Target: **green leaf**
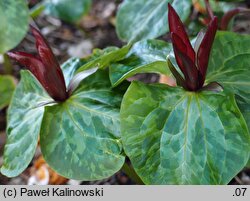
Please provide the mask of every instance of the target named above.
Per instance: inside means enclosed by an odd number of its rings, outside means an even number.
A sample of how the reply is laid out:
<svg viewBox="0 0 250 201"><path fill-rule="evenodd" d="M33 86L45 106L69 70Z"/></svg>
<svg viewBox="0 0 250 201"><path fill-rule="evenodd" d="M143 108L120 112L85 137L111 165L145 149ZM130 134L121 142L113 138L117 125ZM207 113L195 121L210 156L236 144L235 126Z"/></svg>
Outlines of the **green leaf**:
<svg viewBox="0 0 250 201"><path fill-rule="evenodd" d="M93 55L89 58L86 58L87 60L86 64L82 65L77 71L76 73L91 68L97 67L101 69L108 67L110 64L118 61L123 59L126 56L130 49L132 44L129 44L119 49L111 47L112 48L107 48L103 50L96 50ZM85 59L81 60L84 61L84 60Z"/></svg>
<svg viewBox="0 0 250 201"><path fill-rule="evenodd" d="M9 107L8 112L7 138L7 142L5 146L4 153L4 158L3 165L1 168L1 173L9 177L14 177L20 174L28 166L34 155L36 149L40 127L43 115L44 107L39 107L39 105L52 100L46 93L40 84L32 74L28 71L21 71L21 81L18 85L15 91Z"/></svg>
<svg viewBox="0 0 250 201"><path fill-rule="evenodd" d="M45 5L45 11L44 9L45 14L51 15L55 17L57 17L67 22L73 23L77 21L90 10L91 5L92 1L90 0L59 0L61 1L55 0L46 0Z"/></svg>
<svg viewBox="0 0 250 201"><path fill-rule="evenodd" d="M61 66L64 76L66 84L66 86L68 86L72 78L75 76L78 69L83 66L89 62L99 58L100 57L113 51L118 50L119 50L119 48L113 47L108 47L102 50L100 49L94 49L92 54L89 57L83 58L82 59L73 57L69 59L61 65ZM88 64L86 69L87 69L92 66ZM84 69L83 70L84 72Z"/></svg>
<svg viewBox="0 0 250 201"><path fill-rule="evenodd" d="M250 39L250 35L241 35L229 32L218 32L213 45L212 52L211 52L206 81L207 83L215 81L221 84L223 87L237 95L236 98L240 108L245 118L249 128L250 128L250 89L249 91L250 83L250 71L248 70L250 66L250 45L249 47Z"/></svg>
<svg viewBox="0 0 250 201"><path fill-rule="evenodd" d="M71 80L74 76L76 71L84 64L86 63L80 60L82 59L76 58L71 58L69 59L61 65L62 70L64 75L66 86L68 86Z"/></svg>
<svg viewBox="0 0 250 201"><path fill-rule="evenodd" d="M119 53L126 54L128 50L127 50L123 53L121 53L125 50L120 51L119 48L115 47L108 47L104 49L103 50L99 49L94 49L92 54L88 57L80 59L81 58L74 58L74 57L69 59L61 65L61 67L63 71L66 84L66 86L68 86L71 80L78 72L78 70L81 67L82 70L79 70L79 72L81 72L90 68L92 68L100 64L97 62L100 62L102 67L108 65L108 62L110 62L113 60L108 57L114 58L114 62L115 60L117 51ZM118 58L120 57L118 53ZM123 56L123 54L121 58L125 57Z"/></svg>
<svg viewBox="0 0 250 201"><path fill-rule="evenodd" d="M167 4L171 3L178 13L183 22L187 19L189 15L192 2L189 0L129 0L125 0L120 6L117 16L117 33L120 39L127 41L131 41L135 42L143 39L156 38L166 33L169 29L167 21Z"/></svg>
<svg viewBox="0 0 250 201"><path fill-rule="evenodd" d="M0 26L0 53L3 53L15 47L24 37L28 29L28 8L27 4L25 0L17 0L13 1L7 0L1 0L0 3L0 17L1 21Z"/></svg>
<svg viewBox="0 0 250 201"><path fill-rule="evenodd" d="M1 109L9 105L11 98L15 88L15 85L14 80L12 76L4 75L6 76L0 75L0 109Z"/></svg>
<svg viewBox="0 0 250 201"><path fill-rule="evenodd" d="M134 44L127 55L126 58L111 65L109 69L110 79L113 86L117 86L119 84L124 80L138 73L158 73L165 74L169 75L170 74L169 70L167 66L166 58L169 54L172 48L172 45L163 41L157 40L143 40L145 41L140 41Z"/></svg>
<svg viewBox="0 0 250 201"><path fill-rule="evenodd" d="M250 107L249 102L246 102L245 100L238 96L236 96L236 100L240 110L242 113L248 126L249 131L250 129Z"/></svg>
<svg viewBox="0 0 250 201"><path fill-rule="evenodd" d="M29 13L30 17L34 19L35 18L39 16L44 10L45 8L46 2L42 1L38 3L36 3L36 5L32 7L29 11Z"/></svg>
<svg viewBox="0 0 250 201"><path fill-rule="evenodd" d="M209 0L209 3L214 13L217 13L217 15L223 14L231 9L235 8L235 3L231 3L231 2L236 1L240 1L238 0L225 0L223 1L219 0L221 1L215 0ZM206 9L205 2L204 0L196 0L200 5L201 6L205 9Z"/></svg>
<svg viewBox="0 0 250 201"><path fill-rule="evenodd" d="M250 159L249 159L247 164L246 167L250 168Z"/></svg>
<svg viewBox="0 0 250 201"><path fill-rule="evenodd" d="M122 98L122 94L112 92L108 78L108 74L103 70L83 80L80 86L67 101L61 104L46 107L41 129L41 147L44 158L53 169L60 174L68 178L83 180L97 180L111 176L121 168L124 162L125 158L122 154L122 145L120 139L120 133L119 110Z"/></svg>
<svg viewBox="0 0 250 201"><path fill-rule="evenodd" d="M137 173L146 184L227 184L245 165L249 157L250 145L250 136L245 122L235 102L234 96L226 91L218 93L204 91L199 93L187 92L177 87L169 87L165 85L156 84L152 85L147 85L137 82L133 82L127 91L124 97L121 108L121 124L122 140L124 147L126 153L130 159Z"/></svg>

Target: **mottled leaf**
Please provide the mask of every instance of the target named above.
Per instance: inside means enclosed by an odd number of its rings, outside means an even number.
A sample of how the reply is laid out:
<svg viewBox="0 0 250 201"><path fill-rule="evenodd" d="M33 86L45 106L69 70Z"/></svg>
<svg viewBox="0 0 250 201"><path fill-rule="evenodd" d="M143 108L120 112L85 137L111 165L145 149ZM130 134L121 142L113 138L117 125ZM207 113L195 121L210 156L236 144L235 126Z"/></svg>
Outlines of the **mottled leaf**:
<svg viewBox="0 0 250 201"><path fill-rule="evenodd" d="M87 69L92 68L98 67L98 68L102 69L107 67L112 63L116 62L123 59L127 54L130 48L131 48L131 44L129 44L119 49L115 48L108 48L103 50L99 50L93 53L95 54L89 58L85 58L87 59L87 63L81 66L77 71L78 72L80 72Z"/></svg>
<svg viewBox="0 0 250 201"><path fill-rule="evenodd" d="M240 110L243 115L248 126L249 131L250 129L250 106L249 102L245 102L247 101L245 100L239 96L236 95L236 100Z"/></svg>
<svg viewBox="0 0 250 201"><path fill-rule="evenodd" d="M0 26L0 53L3 53L15 47L24 37L28 29L28 15L29 17L27 2L24 0L17 0L13 1L7 0L1 0L0 3L0 17L1 21Z"/></svg>
<svg viewBox="0 0 250 201"><path fill-rule="evenodd" d="M122 99L122 94L112 92L106 71L100 71L83 80L80 86L66 102L61 104L46 107L41 130L41 147L44 158L53 169L60 174L68 178L83 180L95 180L105 178L111 176L121 168L124 162L124 157L122 154L122 145L120 139L120 132L119 113L120 103Z"/></svg>
<svg viewBox="0 0 250 201"><path fill-rule="evenodd" d="M64 75L66 84L67 87L74 76L75 75L77 70L81 67L88 63L88 62L96 60L100 57L113 51L118 50L119 50L119 48L113 47L108 47L102 50L100 49L94 49L92 54L88 57L84 58L76 58L74 57L69 59L61 65ZM91 65L87 65L87 69L91 67Z"/></svg>
<svg viewBox="0 0 250 201"><path fill-rule="evenodd" d="M13 92L15 88L15 85L14 80L12 76L4 75L0 75L0 109L1 109L9 105Z"/></svg>
<svg viewBox="0 0 250 201"><path fill-rule="evenodd" d="M71 80L74 76L76 71L84 64L86 63L81 60L82 59L76 58L71 58L69 59L61 65L62 70L64 75L66 86L67 88Z"/></svg>
<svg viewBox="0 0 250 201"><path fill-rule="evenodd" d="M8 110L8 114L7 119L8 119L7 132L7 141L4 150L4 157L3 164L1 168L1 173L9 177L14 177L20 174L28 166L34 155L36 149L40 127L43 115L44 108L38 106L52 100L47 94L40 84L32 74L28 71L21 71L21 81L18 85L15 91Z"/></svg>
<svg viewBox="0 0 250 201"><path fill-rule="evenodd" d="M249 47L250 40L250 36L246 35L241 35L233 33L227 32L218 32L218 33L215 39L210 57L207 76L207 83L215 81L221 84L225 88L236 94L236 99L243 114L250 129L250 89L249 91L250 83L250 71L247 69L250 69L250 45Z"/></svg>
<svg viewBox="0 0 250 201"><path fill-rule="evenodd" d="M180 16L182 21L185 21L188 17L190 13L191 3L193 3L189 0L129 0L125 0L120 6L117 16L117 33L120 39L127 41L134 41L132 42L138 41L144 39L152 38L156 38L164 34L168 31L167 14L167 4L170 2Z"/></svg>
<svg viewBox="0 0 250 201"><path fill-rule="evenodd" d="M90 10L92 0L46 0L45 2L45 6L44 11L45 13L61 19L67 22L73 23L77 21L85 14Z"/></svg>
<svg viewBox="0 0 250 201"><path fill-rule="evenodd" d="M225 91L217 93L209 91L203 91L199 93L187 92L177 87L170 87L158 84L151 85L147 85L137 82L133 82L126 93L123 100L121 108L121 124L122 140L124 147L126 153L130 159L137 173L146 184L226 184L244 167L248 160L250 148L250 136L245 122L235 102L234 95Z"/></svg>
<svg viewBox="0 0 250 201"><path fill-rule="evenodd" d="M113 86L116 86L124 80L138 73L148 73L146 72L155 73L159 73L169 75L170 73L167 64L166 59L171 50L171 44L158 40L143 40L145 41L140 41L134 44L127 55L125 59L111 65L109 69L110 79Z"/></svg>

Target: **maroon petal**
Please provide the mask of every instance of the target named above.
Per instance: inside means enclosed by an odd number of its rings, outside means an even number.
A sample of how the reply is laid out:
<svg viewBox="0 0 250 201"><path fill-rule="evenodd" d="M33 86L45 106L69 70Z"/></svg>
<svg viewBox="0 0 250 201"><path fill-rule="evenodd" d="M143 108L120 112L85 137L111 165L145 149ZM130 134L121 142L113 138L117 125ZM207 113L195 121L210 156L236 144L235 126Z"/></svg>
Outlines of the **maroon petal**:
<svg viewBox="0 0 250 201"><path fill-rule="evenodd" d="M56 100L62 101L66 99L68 95L67 95L65 82L63 74L59 64L54 55L46 40L45 39L38 30L33 27L31 27L32 32L36 40L36 44L38 53L41 60L45 67L46 73L46 81L49 86L50 93L54 93L52 97Z"/></svg>
<svg viewBox="0 0 250 201"><path fill-rule="evenodd" d="M177 63L181 70L184 75L186 81L186 85L190 90L195 91L197 88L199 84L198 77L198 70L196 66L193 62L185 53L182 49L179 49L180 46L175 46L173 43L173 47L175 55L175 56ZM173 36L173 40L177 40L181 41L177 35L172 34Z"/></svg>
<svg viewBox="0 0 250 201"><path fill-rule="evenodd" d="M178 55L181 59L183 63L183 65L187 70L187 74L183 75L185 76L186 84L187 88L192 91L196 91L199 87L198 75L198 71L195 65L190 59L189 57L188 57L184 54L177 48L175 51L176 51Z"/></svg>
<svg viewBox="0 0 250 201"><path fill-rule="evenodd" d="M48 83L47 78L46 70L43 63L41 62L39 58L35 57L34 55L23 52L11 52L7 53L9 57L15 60L19 63L27 68L31 71L31 72L37 79L48 93L50 96L56 100L57 96L51 89L50 83Z"/></svg>
<svg viewBox="0 0 250 201"><path fill-rule="evenodd" d="M185 77L187 86L190 86L191 90L193 90L196 88L198 77L198 70L194 62L185 54L187 52L185 51L186 47L185 44L184 44L179 36L173 33L171 35L173 43L173 47L177 63Z"/></svg>
<svg viewBox="0 0 250 201"><path fill-rule="evenodd" d="M188 73L185 71L187 71L185 66L183 66L183 63L181 59L178 55L176 51L175 51L177 48L182 50L182 52L186 52L186 46L179 36L173 33L171 35L172 43L175 55L175 58L177 63L179 67L183 73L184 75Z"/></svg>
<svg viewBox="0 0 250 201"><path fill-rule="evenodd" d="M198 88L202 88L204 84L205 79L203 79L203 77L200 71L199 70L198 68Z"/></svg>
<svg viewBox="0 0 250 201"><path fill-rule="evenodd" d="M34 55L23 52L9 52L7 53L9 57L15 60L22 65L29 69L32 73L39 81L42 85L44 79L43 79L45 72L44 64L36 57Z"/></svg>
<svg viewBox="0 0 250 201"><path fill-rule="evenodd" d="M195 62L195 53L190 42L187 34L185 30L185 28L178 15L174 9L169 3L168 5L168 15L169 27L170 33L174 33L179 36L182 40L186 47L187 55L191 60L191 61Z"/></svg>
<svg viewBox="0 0 250 201"><path fill-rule="evenodd" d="M217 30L217 26L218 22L217 17L214 17L210 23L209 22L208 28L205 34L198 50L197 57L197 62L199 70L201 73L203 82L204 82L206 74L209 58L210 53L211 49L214 39Z"/></svg>

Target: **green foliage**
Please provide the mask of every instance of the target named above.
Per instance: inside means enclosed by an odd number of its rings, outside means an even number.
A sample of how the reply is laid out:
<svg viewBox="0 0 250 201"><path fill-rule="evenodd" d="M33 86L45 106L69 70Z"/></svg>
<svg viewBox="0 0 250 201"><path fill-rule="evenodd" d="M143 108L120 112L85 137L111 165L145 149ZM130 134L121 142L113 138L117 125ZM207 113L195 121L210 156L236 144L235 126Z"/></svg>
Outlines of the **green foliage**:
<svg viewBox="0 0 250 201"><path fill-rule="evenodd" d="M28 8L27 4L25 0L17 0L13 1L5 0L1 0L0 3L0 17L1 21L0 26L0 53L3 53L15 47L24 37L28 29Z"/></svg>
<svg viewBox="0 0 250 201"><path fill-rule="evenodd" d="M235 8L235 3L230 3L233 2L234 0L227 0L223 1L213 0L209 0L209 5L210 3L211 8L216 15L219 15L224 13L228 11L233 8ZM205 0L197 0L201 6L205 9L206 5L205 7ZM240 1L238 0L237 0L235 1Z"/></svg>
<svg viewBox="0 0 250 201"><path fill-rule="evenodd" d="M112 63L116 62L123 59L127 54L130 49L132 44L129 44L125 46L119 49L120 48L112 48L114 47L107 48L103 50L96 50L92 56L89 58L80 60L83 62L86 62L79 68L78 68L77 72L80 72L90 68L98 67L100 69L106 68L107 67ZM85 61L86 60L88 61Z"/></svg>
<svg viewBox="0 0 250 201"><path fill-rule="evenodd" d="M215 81L223 85L224 91L218 93L206 91L194 93L190 92L186 92L179 88L173 88L157 84L153 85L146 85L141 83L135 82L131 85L124 96L121 108L121 123L122 139L125 151L129 157L137 173L146 184L227 184L245 165L249 159L250 147L250 136L247 128L250 124L249 90L248 84L250 75L248 75L249 61L249 53L250 49L248 45L250 37L226 32L218 32L214 42L209 64L206 83ZM234 97L234 93L236 95L237 105ZM237 104L241 110L239 110Z"/></svg>
<svg viewBox="0 0 250 201"><path fill-rule="evenodd" d="M173 88L165 85L147 85L137 82L133 82L127 91L124 97L121 108L121 123L122 139L125 151L129 157L137 173L146 184L227 184L244 166L249 158L250 144L250 136L245 122L235 102L233 94L226 92L217 93L205 91L198 93L186 92L177 87Z"/></svg>
<svg viewBox="0 0 250 201"><path fill-rule="evenodd" d="M67 87L69 84L71 79L74 77L75 73L85 62L82 61L78 58L73 58L75 57L68 59L67 61L63 63L61 67L64 74L65 82Z"/></svg>
<svg viewBox="0 0 250 201"><path fill-rule="evenodd" d="M84 80L81 85L66 102L52 106L46 107L41 131L41 147L43 155L48 164L59 173L68 178L87 180L93 180L102 179L111 176L121 168L125 159L122 153L122 146L120 140L120 128L119 111L122 95L112 92L108 78L107 72L101 71Z"/></svg>
<svg viewBox="0 0 250 201"><path fill-rule="evenodd" d="M33 75L28 71L23 71L21 80L13 96L8 113L8 122L7 135L8 139L5 148L3 165L1 169L2 174L11 177L17 176L28 166L35 152L39 134L40 134L41 146L44 157L50 166L56 171L69 178L85 180L95 180L111 176L122 167L125 158L122 153L122 147L120 139L120 130L119 109L123 94L123 90L113 90L109 81L107 71L100 70L100 71L86 78L67 101L63 103L55 103L49 97ZM75 72L83 62L76 59L72 59L63 64L64 71L67 84Z"/></svg>
<svg viewBox="0 0 250 201"><path fill-rule="evenodd" d="M172 48L170 44L163 41L157 40L143 40L145 41L140 41L134 44L124 59L112 64L109 69L110 75L110 79L113 86L116 86L123 81L128 78L138 73L159 73L169 75L170 73L166 61L166 56L169 55Z"/></svg>
<svg viewBox="0 0 250 201"><path fill-rule="evenodd" d="M10 177L14 177L18 175L27 168L34 155L35 151L38 141L38 137L41 123L43 116L44 107L38 106L52 100L46 93L40 84L32 74L28 71L21 71L21 81L18 85L15 91L10 105L8 110L7 141L4 150L4 158L3 165L1 168L1 173L5 175Z"/></svg>
<svg viewBox="0 0 250 201"><path fill-rule="evenodd" d="M108 47L102 50L100 49L94 49L92 54L88 57L80 59L78 58L72 58L70 59L62 65L62 70L63 70L66 83L66 86L68 86L69 82L73 77L75 75L80 72L84 71L88 69L97 67L101 69L103 69L107 67L113 63L118 62L124 58L128 53L131 47L131 45L127 45L120 49L116 47Z"/></svg>
<svg viewBox="0 0 250 201"><path fill-rule="evenodd" d="M250 109L249 102L248 102L240 97L241 96L236 96L236 100L241 112L242 112L243 115L248 126L249 131L250 129Z"/></svg>
<svg viewBox="0 0 250 201"><path fill-rule="evenodd" d="M249 61L250 53L250 48L248 44L250 43L250 36L246 35L241 35L233 33L227 32L218 32L218 33L214 42L212 51L211 53L207 76L207 83L214 81L218 82L225 88L236 94L237 101L250 129L250 119L249 115L250 107L250 93L249 89L250 83L249 76L250 78L250 71L248 70L250 67L250 59Z"/></svg>
<svg viewBox="0 0 250 201"><path fill-rule="evenodd" d="M91 56L82 59L72 58L63 64L62 68L67 88L78 73L97 67L98 71L84 79L65 102L56 103L49 96L34 76L28 71L21 71L21 80L13 94L15 86L11 77L7 76L0 76L0 109L7 106L12 95L12 98L8 112L7 139L1 173L10 177L17 176L28 166L34 155L39 137L42 153L49 166L60 174L68 178L83 180L96 180L106 178L118 171L124 165L125 154L129 157L136 172L145 184L226 184L248 163L250 151L250 89L249 73L250 61L250 36L224 32L218 32L214 42L209 62L207 77L205 83L217 82L223 86L223 91L215 92L202 89L196 92L188 92L179 87L171 87L161 84L152 84L148 85L138 82L133 82L128 89L125 80L138 73L156 73L170 75L166 60L172 53L172 45L163 41L151 39L163 35L168 31L167 18L167 3L171 3L180 15L183 21L187 20L192 4L192 0L125 0L120 6L117 17L117 33L121 39L130 43L121 48L111 47L102 50L96 49ZM27 30L28 19L26 2L20 0L10 3L4 0L0 4L0 18L5 19L0 31L0 53L4 52L15 46L23 37ZM89 10L92 0L68 1L45 0L40 10L71 23L77 22ZM212 1L211 5L215 12L223 12L230 7L228 3L217 3Z"/></svg>
<svg viewBox="0 0 250 201"><path fill-rule="evenodd" d="M120 39L127 41L131 41L135 42L144 39L155 38L164 34L168 31L167 16L167 4L171 3L176 10L180 15L180 16L183 21L187 20L190 13L191 4L191 0L131 0L125 0L121 5L118 11L117 18L117 33Z"/></svg>
<svg viewBox="0 0 250 201"><path fill-rule="evenodd" d="M249 158L247 165L246 166L250 168L250 160Z"/></svg>
<svg viewBox="0 0 250 201"><path fill-rule="evenodd" d="M92 1L90 0L59 0L61 1L55 0L46 0L44 4L44 9L45 14L51 15L55 17L57 17L67 22L73 23L78 21L81 17L87 13L90 9Z"/></svg>
<svg viewBox="0 0 250 201"><path fill-rule="evenodd" d="M6 75L0 75L0 109L1 109L9 105L13 92L15 88L15 85L13 77Z"/></svg>

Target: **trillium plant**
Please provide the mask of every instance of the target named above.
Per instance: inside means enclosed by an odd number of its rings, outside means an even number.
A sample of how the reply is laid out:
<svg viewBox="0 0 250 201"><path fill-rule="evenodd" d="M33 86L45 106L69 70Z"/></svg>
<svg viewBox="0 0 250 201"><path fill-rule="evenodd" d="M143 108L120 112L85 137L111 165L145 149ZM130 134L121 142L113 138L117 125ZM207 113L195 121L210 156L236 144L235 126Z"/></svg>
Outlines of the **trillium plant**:
<svg viewBox="0 0 250 201"><path fill-rule="evenodd" d="M68 178L88 181L106 178L122 169L137 182L147 184L226 184L243 169L249 160L250 150L250 137L249 133L250 119L250 87L249 76L250 36L226 32L217 31L218 21L217 16L212 16L206 29L199 32L198 36L190 41L184 25L174 8L168 3L168 27L161 28L170 32L171 43L150 38L155 35L153 28L143 35L133 36L129 44L121 48L109 47L103 50L94 50L92 55L86 58L71 58L60 66L46 40L36 28L31 27L32 33L36 40L37 56L22 52L8 52L9 57L28 69L21 72L21 80L14 92L8 111L7 140L4 152L4 160L1 173L10 177L16 176L26 169L33 157L39 140L42 153L49 166L60 174ZM138 81L127 82L127 78L139 73L153 73L151 72L173 77L176 81L176 87L158 83L148 84Z"/></svg>
<svg viewBox="0 0 250 201"><path fill-rule="evenodd" d="M40 133L40 144L44 158L50 165L55 170L66 177L87 180L94 180L108 177L121 168L124 162L124 157L121 144L119 137L119 107L122 97L122 92L113 93L107 77L109 75L104 71L100 71L91 76L98 68L93 68L83 71L74 76L74 72L83 62L77 59L70 59L61 69L51 49L46 41L37 29L31 27L32 32L36 40L36 44L38 55L33 55L23 52L11 52L7 54L22 65L27 67L29 71L21 71L21 81L15 92L10 105L8 113L8 139L5 149L4 164L1 169L1 172L9 176L16 176L26 168L34 155ZM89 77L86 80L82 81L85 77Z"/></svg>

